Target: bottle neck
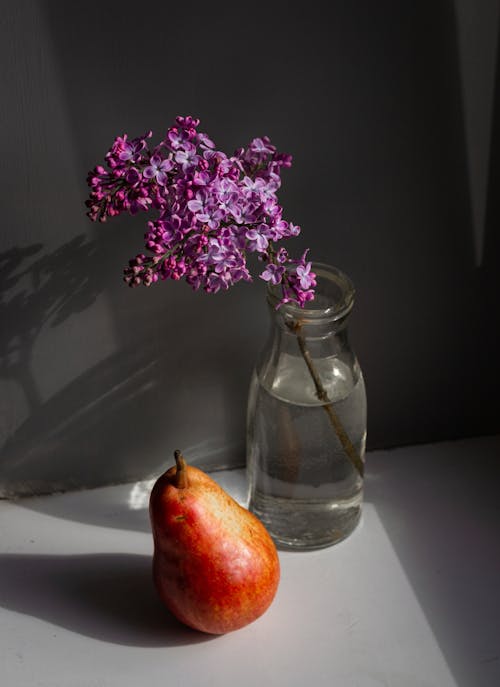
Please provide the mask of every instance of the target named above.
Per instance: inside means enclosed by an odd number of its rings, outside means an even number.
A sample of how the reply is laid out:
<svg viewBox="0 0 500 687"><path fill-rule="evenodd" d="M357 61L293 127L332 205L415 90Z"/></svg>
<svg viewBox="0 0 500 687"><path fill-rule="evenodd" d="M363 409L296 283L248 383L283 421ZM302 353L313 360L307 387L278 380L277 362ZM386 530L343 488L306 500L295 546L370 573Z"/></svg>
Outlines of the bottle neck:
<svg viewBox="0 0 500 687"><path fill-rule="evenodd" d="M304 337L308 339L317 339L337 336L341 338L346 337L348 323L349 313L346 313L341 317L337 319L316 317L311 319L303 315L301 308L291 308L287 305L280 307L278 311L270 305L269 310L270 316L273 326L287 335L294 336L299 333Z"/></svg>
<svg viewBox="0 0 500 687"><path fill-rule="evenodd" d="M336 356L350 356L350 346L348 338L347 316L344 316L341 320L311 323L303 322L295 317L287 317L287 313L270 309L271 325L268 343L263 352L265 358L277 358L283 354L295 357L302 357L304 347L313 358L328 358Z"/></svg>
<svg viewBox="0 0 500 687"><path fill-rule="evenodd" d="M354 300L354 290L349 279L333 268L313 265L313 269L319 277L315 299L303 309L288 302L276 308L281 294L276 294L270 289L268 293L269 310L272 324L269 338L258 359L256 367L257 378L263 387L283 398L290 394L295 398L304 397L322 402L342 397L354 387L361 375L354 352L349 345L347 325Z"/></svg>
<svg viewBox="0 0 500 687"><path fill-rule="evenodd" d="M317 283L314 300L309 302L306 308L301 308L293 303L280 304L281 294L281 286L269 286L267 298L273 320L276 326L293 335L299 331L304 338L319 338L338 335L346 329L348 317L354 304L354 288L350 279L339 270L331 266L313 262L312 268L316 275Z"/></svg>

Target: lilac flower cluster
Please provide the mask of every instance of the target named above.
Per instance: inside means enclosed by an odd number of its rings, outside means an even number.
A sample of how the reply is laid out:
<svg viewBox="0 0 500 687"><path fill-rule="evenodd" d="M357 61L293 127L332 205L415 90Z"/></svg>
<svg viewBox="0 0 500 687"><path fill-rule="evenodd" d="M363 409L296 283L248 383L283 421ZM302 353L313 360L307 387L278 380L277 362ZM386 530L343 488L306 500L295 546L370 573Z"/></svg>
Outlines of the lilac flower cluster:
<svg viewBox="0 0 500 687"><path fill-rule="evenodd" d="M305 252L299 260L291 260L285 248L275 246L279 241L299 235L300 228L282 218L282 209L277 200L281 169L291 167L291 156L277 152L268 137L254 139L247 148L238 149L231 158L216 149L210 138L198 131L199 120L189 116L176 118L175 125L169 128L164 139L151 152L147 144L151 131L139 138L117 137L106 157L107 169L98 165L87 177L91 191L87 206L89 219L102 222L124 212L134 214L155 209L158 218L148 222L145 237L146 253L139 253L124 271L125 282L130 286L151 285L159 280L184 278L194 289L203 288L208 294L227 289L241 280L252 281L247 265L246 254L255 252L264 265L260 278L274 285L282 285L282 303L295 302L302 307L314 297L315 275Z"/></svg>

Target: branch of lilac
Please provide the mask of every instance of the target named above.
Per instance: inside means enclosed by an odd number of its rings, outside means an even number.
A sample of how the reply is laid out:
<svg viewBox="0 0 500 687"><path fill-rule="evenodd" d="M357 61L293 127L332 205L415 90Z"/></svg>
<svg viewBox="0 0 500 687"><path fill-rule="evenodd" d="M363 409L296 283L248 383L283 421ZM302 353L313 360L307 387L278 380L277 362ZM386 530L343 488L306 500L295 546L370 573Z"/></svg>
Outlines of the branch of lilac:
<svg viewBox="0 0 500 687"><path fill-rule="evenodd" d="M332 425L347 456L361 477L364 475L364 463L351 441L347 433L334 409L333 404L328 395L322 383L312 358L307 348L305 339L302 332L302 324L299 320L288 324L289 329L296 335L299 348L314 383L317 397L323 403L323 407Z"/></svg>
<svg viewBox="0 0 500 687"><path fill-rule="evenodd" d="M281 303L294 302L301 306L314 297L315 276L306 260L307 251L297 260L291 259L285 248L274 246L277 242L299 235L300 227L283 219L283 208L278 204L277 192L281 184L280 171L291 166L292 156L278 152L268 137L256 138L245 148L240 148L230 157L217 149L207 135L198 131L199 120L180 116L156 147L150 151L147 144L152 132L131 140L126 135L116 138L106 157L107 169L99 165L87 176L91 192L87 203L89 219L102 222L123 212L134 213L155 210L158 218L147 222L144 252L137 254L124 271L124 279L129 286L150 285L160 280L184 278L195 290L201 288L210 293L226 290L241 280L253 281L247 266L247 253L256 253L265 266L259 277L274 285L282 284L283 296Z"/></svg>
<svg viewBox="0 0 500 687"><path fill-rule="evenodd" d="M292 302L302 307L314 298L315 276L307 259L308 248L298 259L292 259L285 248L276 243L299 235L300 227L284 219L277 197L281 182L281 169L291 167L292 156L278 151L267 136L253 139L247 147L238 149L231 157L216 149L212 139L198 130L199 119L178 116L156 148L147 147L152 131L138 138L117 137L105 158L106 168L98 164L87 176L91 192L86 204L88 218L101 222L123 213L156 212L156 219L148 221L145 236L145 251L137 254L124 270L124 280L130 287L149 286L161 280L183 278L195 290L201 289L210 294L226 289L241 281L253 281L247 266L247 253L256 253L264 268L258 276L270 285L281 286L281 298L276 307ZM300 349L316 386L318 398L323 399L324 390L298 327L296 333ZM362 465L338 420L331 417L332 424L350 459L362 475ZM325 408L333 409L325 399Z"/></svg>

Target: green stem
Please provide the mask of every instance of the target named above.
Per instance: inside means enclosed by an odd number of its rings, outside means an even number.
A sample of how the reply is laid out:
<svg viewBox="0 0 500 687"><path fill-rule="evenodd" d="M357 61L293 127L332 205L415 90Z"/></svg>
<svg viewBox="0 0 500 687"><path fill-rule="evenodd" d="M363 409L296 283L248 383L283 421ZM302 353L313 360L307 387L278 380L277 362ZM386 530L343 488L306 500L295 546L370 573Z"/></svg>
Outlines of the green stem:
<svg viewBox="0 0 500 687"><path fill-rule="evenodd" d="M288 327L293 331L297 338L299 348L315 385L317 398L323 403L323 407L329 418L347 456L362 478L364 471L364 464L361 458L358 454L333 407L333 403L330 399L322 383L311 356L306 345L305 339L302 333L302 325L300 321L289 323Z"/></svg>

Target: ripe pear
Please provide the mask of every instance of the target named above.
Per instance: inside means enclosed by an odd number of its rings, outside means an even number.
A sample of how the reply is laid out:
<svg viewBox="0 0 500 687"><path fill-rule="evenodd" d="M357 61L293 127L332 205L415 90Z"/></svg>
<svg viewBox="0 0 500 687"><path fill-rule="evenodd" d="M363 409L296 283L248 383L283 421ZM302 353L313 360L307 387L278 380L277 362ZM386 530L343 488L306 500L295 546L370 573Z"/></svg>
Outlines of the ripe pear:
<svg viewBox="0 0 500 687"><path fill-rule="evenodd" d="M179 451L175 451L176 465L164 473L156 482L150 495L150 516L154 542L153 578L160 597L169 610L182 622L195 629L212 634L222 634L241 628L257 619L267 610L275 596L279 582L280 570L278 555L272 539L259 519L240 505L204 472L187 464Z"/></svg>

